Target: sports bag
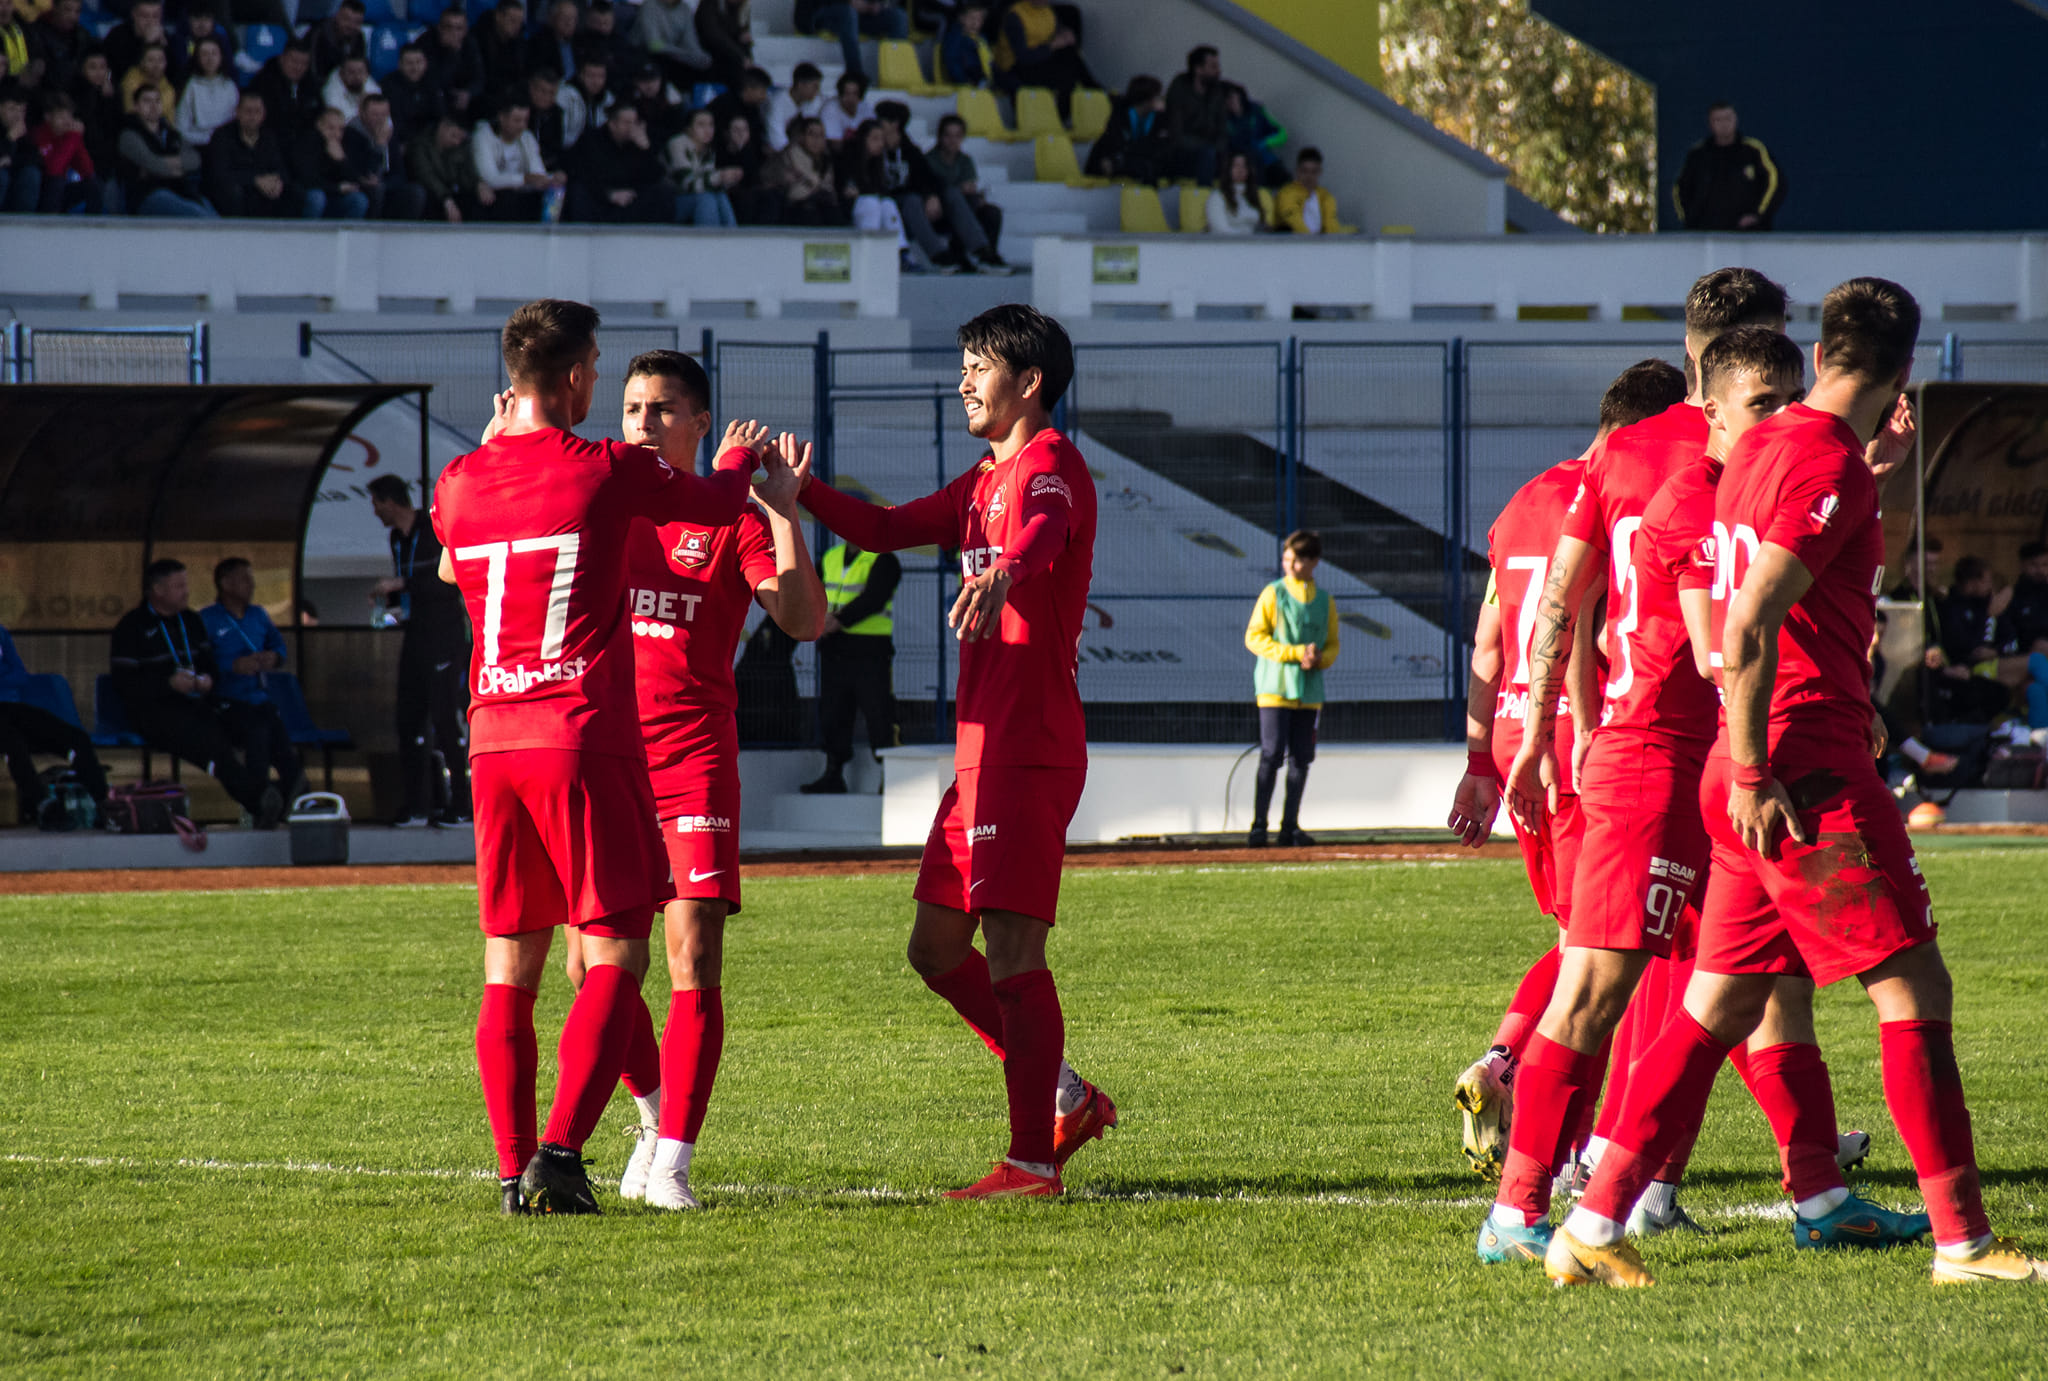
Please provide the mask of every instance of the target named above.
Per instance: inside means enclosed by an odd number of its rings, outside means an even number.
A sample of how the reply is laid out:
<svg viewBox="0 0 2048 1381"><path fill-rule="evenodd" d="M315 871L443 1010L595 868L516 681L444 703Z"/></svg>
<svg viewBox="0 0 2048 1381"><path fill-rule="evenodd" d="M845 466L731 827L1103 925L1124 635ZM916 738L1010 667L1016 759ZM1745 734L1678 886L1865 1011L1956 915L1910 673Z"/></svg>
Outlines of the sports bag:
<svg viewBox="0 0 2048 1381"><path fill-rule="evenodd" d="M97 808L90 794L70 767L52 767L41 773L42 795L35 808L37 826L43 832L64 832L93 829L97 823Z"/></svg>
<svg viewBox="0 0 2048 1381"><path fill-rule="evenodd" d="M2040 747L2026 746L1999 747L1993 750L1985 771L1983 785L1989 789L2012 790L2039 790L2048 778L2048 756Z"/></svg>
<svg viewBox="0 0 2048 1381"><path fill-rule="evenodd" d="M145 782L115 787L109 793L108 812L123 834L157 834L176 833L185 847L196 852L206 848L206 834L189 817L187 792L175 783Z"/></svg>

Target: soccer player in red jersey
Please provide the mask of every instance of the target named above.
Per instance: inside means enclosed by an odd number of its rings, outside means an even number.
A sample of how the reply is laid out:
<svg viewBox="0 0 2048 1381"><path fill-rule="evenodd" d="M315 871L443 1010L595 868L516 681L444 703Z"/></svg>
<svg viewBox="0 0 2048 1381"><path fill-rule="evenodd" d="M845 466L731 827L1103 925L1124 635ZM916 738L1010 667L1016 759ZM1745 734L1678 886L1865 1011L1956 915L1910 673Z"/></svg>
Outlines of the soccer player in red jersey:
<svg viewBox="0 0 2048 1381"><path fill-rule="evenodd" d="M1903 287L1870 277L1842 284L1825 297L1809 398L1751 430L1729 456L1715 496L1717 574L1712 597L1720 621L1725 723L1706 768L1700 804L1713 838L1714 869L1702 915L1697 966L1680 1016L1645 1054L1606 1158L1549 1249L1545 1270L1559 1284L1649 1285L1653 1281L1618 1222L1660 1159L1697 1123L1721 1061L1756 1028L1780 974L1809 976L1819 985L1856 975L1877 1008L1886 1102L1913 1159L1933 1227L1935 1283L2048 1280L2048 1265L1989 1231L1951 1031L1952 984L1938 948L1931 904L1897 808L1875 768L1867 660L1884 557L1871 447L1909 380L1920 309ZM1799 1229L1846 1242L1882 1228L1865 1216L1801 1211Z"/></svg>
<svg viewBox="0 0 2048 1381"><path fill-rule="evenodd" d="M1050 425L1050 412L1073 378L1073 347L1059 323L1027 306L1010 303L987 311L960 328L963 397L969 432L989 443L989 456L939 492L894 508L871 505L812 479L802 502L826 527L865 550L883 552L924 545L959 550L963 584L947 620L960 640L955 781L943 797L913 891L918 904L909 945L909 962L1003 1061L1011 1129L1009 1153L984 1179L948 1197L981 1198L1057 1195L1063 1191L1060 1169L1071 1154L1118 1119L1109 1099L1065 1065L1063 1015L1045 954L1057 907L1065 832L1086 781L1086 737L1076 666L1096 534L1096 495L1088 467L1072 443ZM985 937L986 957L972 945L977 927Z"/></svg>
<svg viewBox="0 0 2048 1381"><path fill-rule="evenodd" d="M1448 824L1472 848L1485 843L1498 810L1499 785L1520 743L1527 684L1527 653L1537 602L1567 508L1579 488L1584 454L1539 473L1512 497L1489 531L1489 585L1475 632L1468 691L1468 769L1456 791ZM1475 1173L1497 1180L1504 1151L1501 1134L1511 1121L1514 1068L1551 995L1561 951L1554 945L1533 964L1516 990L1488 1052L1461 1075L1453 1094L1463 1118L1463 1149ZM1557 809L1532 829L1510 816L1539 910L1561 926L1567 909L1580 836L1576 792L1561 789ZM1595 445L1615 430L1653 416L1685 398L1686 388L1680 372L1662 360L1645 360L1621 373L1602 397ZM1576 621L1580 641L1566 669L1574 684L1560 708L1590 727L1598 706L1597 655L1591 644L1592 617ZM1561 755L1570 760L1571 718L1559 728ZM1584 598L1587 609L1597 604L1602 589L1595 587Z"/></svg>
<svg viewBox="0 0 2048 1381"><path fill-rule="evenodd" d="M732 526L637 521L629 537L627 598L635 642L640 714L657 809L676 892L664 914L671 1005L659 1044L644 1000L636 1004L623 1077L641 1113L636 1146L620 1182L620 1196L670 1210L697 1208L688 1173L723 1049L722 951L726 917L740 910L737 694L731 669L749 611L756 601L792 638L813 642L822 632L826 608L823 586L808 554L796 508L796 494L809 471L811 450L786 433L764 452L755 497ZM675 468L688 470L711 426L709 379L697 361L676 351L656 350L635 357L627 367L621 433L626 441L655 449ZM569 930L571 982L581 983L580 931ZM727 436L727 446L752 434L736 423Z"/></svg>
<svg viewBox="0 0 2048 1381"><path fill-rule="evenodd" d="M722 453L710 480L678 470L644 447L579 439L571 430L587 416L596 376L598 314L583 304L550 299L528 303L507 319L502 352L513 391L479 449L450 463L437 483L430 521L444 548L439 573L460 588L475 629L470 717L481 928L486 935L485 988L475 1041L506 1211L597 1212L580 1154L618 1079L654 910L674 895L655 817L635 699L631 633L625 607L627 533L635 517L723 526L738 518L756 457L740 446ZM557 1090L544 1131L536 1129L534 1001L555 926L581 925L589 971L562 1029Z"/></svg>

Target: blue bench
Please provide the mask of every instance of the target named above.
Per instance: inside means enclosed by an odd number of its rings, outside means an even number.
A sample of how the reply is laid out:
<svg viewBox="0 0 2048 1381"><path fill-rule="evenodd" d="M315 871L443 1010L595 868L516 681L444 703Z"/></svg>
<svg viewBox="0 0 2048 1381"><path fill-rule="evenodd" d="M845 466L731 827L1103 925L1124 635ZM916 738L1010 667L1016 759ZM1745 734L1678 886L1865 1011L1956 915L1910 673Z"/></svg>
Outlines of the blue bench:
<svg viewBox="0 0 2048 1381"><path fill-rule="evenodd" d="M347 729L323 729L314 724L305 700L302 686L294 674L283 672L269 672L264 679L266 689L279 710L294 746L319 749L322 755L325 790L333 791L333 754L338 750L347 750L353 747L352 737Z"/></svg>

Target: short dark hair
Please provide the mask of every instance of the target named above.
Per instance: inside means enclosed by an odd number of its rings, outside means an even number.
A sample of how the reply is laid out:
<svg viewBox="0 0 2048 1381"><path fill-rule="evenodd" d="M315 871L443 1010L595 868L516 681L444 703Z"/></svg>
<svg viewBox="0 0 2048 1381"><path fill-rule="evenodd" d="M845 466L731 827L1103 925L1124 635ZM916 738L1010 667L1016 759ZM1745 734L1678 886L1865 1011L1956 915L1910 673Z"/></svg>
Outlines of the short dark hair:
<svg viewBox="0 0 2048 1381"><path fill-rule="evenodd" d="M1126 106L1133 108L1147 104L1158 97L1165 88L1158 78L1150 75L1141 74L1132 78L1128 84L1125 93Z"/></svg>
<svg viewBox="0 0 2048 1381"><path fill-rule="evenodd" d="M1911 363L1921 322L1921 310L1912 295L1896 282L1874 277L1859 277L1839 284L1823 297L1821 317L1822 365L1875 383L1890 380Z"/></svg>
<svg viewBox="0 0 2048 1381"><path fill-rule="evenodd" d="M936 128L936 133L942 137L948 128L956 126L965 130L965 120L956 113L950 113L941 117Z"/></svg>
<svg viewBox="0 0 2048 1381"><path fill-rule="evenodd" d="M243 103L253 100L257 102L259 106L264 106L267 114L267 105L261 93L250 87L240 92L238 98L238 108Z"/></svg>
<svg viewBox="0 0 2048 1381"><path fill-rule="evenodd" d="M286 43L280 52L280 56L295 53L306 55L310 58L312 51L311 44L303 38L294 38Z"/></svg>
<svg viewBox="0 0 2048 1381"><path fill-rule="evenodd" d="M530 112L532 108L531 101L521 89L513 88L500 95L492 112L492 119L516 109Z"/></svg>
<svg viewBox="0 0 2048 1381"><path fill-rule="evenodd" d="M1699 362L1702 395L1712 395L1736 376L1752 372L1764 380L1787 378L1803 383L1804 360L1799 347L1782 333L1763 326L1750 325L1736 328L1717 337L1702 350Z"/></svg>
<svg viewBox="0 0 2048 1381"><path fill-rule="evenodd" d="M1719 110L1734 110L1735 108L1732 102L1725 100L1717 100L1710 103L1706 113L1710 115Z"/></svg>
<svg viewBox="0 0 2048 1381"><path fill-rule="evenodd" d="M1969 555L1958 559L1952 571L1952 586L1959 586L1989 575L1991 571L1989 564L1981 556Z"/></svg>
<svg viewBox="0 0 2048 1381"><path fill-rule="evenodd" d="M816 65L808 61L804 61L797 64L792 71L792 85L809 80L816 80L822 82L823 73Z"/></svg>
<svg viewBox="0 0 2048 1381"><path fill-rule="evenodd" d="M75 104L67 93L59 91L46 94L43 98L45 116L58 113L75 113Z"/></svg>
<svg viewBox="0 0 2048 1381"><path fill-rule="evenodd" d="M835 93L842 91L849 84L855 85L863 96L869 88L868 80L864 74L857 71L849 70L842 73L835 83Z"/></svg>
<svg viewBox="0 0 2048 1381"><path fill-rule="evenodd" d="M1314 162L1319 164L1324 161L1322 151L1317 146L1308 146L1303 148L1296 154L1296 166L1306 162Z"/></svg>
<svg viewBox="0 0 2048 1381"><path fill-rule="evenodd" d="M1650 357L1628 367L1616 377L1602 396L1599 409L1599 430L1605 432L1628 426L1660 413L1684 400L1687 390L1684 374L1665 360Z"/></svg>
<svg viewBox="0 0 2048 1381"><path fill-rule="evenodd" d="M216 589L220 588L226 577L239 568L251 568L251 562L247 557L231 556L218 561L213 570L213 579Z"/></svg>
<svg viewBox="0 0 2048 1381"><path fill-rule="evenodd" d="M526 7L521 0L500 0L493 8L495 13L503 13L516 10L523 13Z"/></svg>
<svg viewBox="0 0 2048 1381"><path fill-rule="evenodd" d="M1186 66L1188 72L1193 73L1210 58L1220 56L1218 48L1205 44L1193 48L1187 53Z"/></svg>
<svg viewBox="0 0 2048 1381"><path fill-rule="evenodd" d="M1000 363L1016 374L1035 367L1043 377L1037 401L1049 411L1064 395L1074 376L1074 349L1067 333L1058 321L1025 304L1009 303L991 308L959 327L956 341L963 350Z"/></svg>
<svg viewBox="0 0 2048 1381"><path fill-rule="evenodd" d="M185 564L177 559L165 557L154 560L146 566L143 575L145 591L153 590L168 577L186 570Z"/></svg>
<svg viewBox="0 0 2048 1381"><path fill-rule="evenodd" d="M822 121L817 117L798 114L790 120L784 130L791 143L801 139L813 125L822 125Z"/></svg>
<svg viewBox="0 0 2048 1381"><path fill-rule="evenodd" d="M1723 267L1700 277L1690 288L1684 309L1687 334L1707 341L1740 325L1782 325L1786 315L1787 296L1783 287L1753 269L1742 267Z"/></svg>
<svg viewBox="0 0 2048 1381"><path fill-rule="evenodd" d="M740 84L743 88L747 86L758 86L768 89L772 89L774 84L772 75L759 67L749 67L744 73Z"/></svg>
<svg viewBox="0 0 2048 1381"><path fill-rule="evenodd" d="M562 83L562 76L552 65L533 68L528 74L528 84L537 81L541 81L558 86Z"/></svg>
<svg viewBox="0 0 2048 1381"><path fill-rule="evenodd" d="M627 383L639 376L671 379L680 384L699 412L709 412L711 405L711 390L708 375L701 364L691 356L675 350L659 349L638 354L629 362L624 378Z"/></svg>
<svg viewBox="0 0 2048 1381"><path fill-rule="evenodd" d="M402 58L408 53L417 53L424 57L428 56L425 47L417 41L411 41L401 46L398 55Z"/></svg>
<svg viewBox="0 0 2048 1381"><path fill-rule="evenodd" d="M390 98L381 92L366 92L359 102L359 114L361 109L373 103L379 103L389 106Z"/></svg>
<svg viewBox="0 0 2048 1381"><path fill-rule="evenodd" d="M412 507L412 493L410 484L402 477L395 474L387 473L375 477L368 484L367 491L372 499Z"/></svg>
<svg viewBox="0 0 2048 1381"><path fill-rule="evenodd" d="M366 14L366 6L363 0L338 0L334 10L348 10L361 15Z"/></svg>
<svg viewBox="0 0 2048 1381"><path fill-rule="evenodd" d="M891 100L878 103L875 109L877 119L884 123L893 123L900 127L908 124L910 117L909 107L901 102Z"/></svg>
<svg viewBox="0 0 2048 1381"><path fill-rule="evenodd" d="M1299 559L1319 561L1322 557L1322 544L1319 532L1301 528L1289 534L1282 544L1285 550L1292 553Z"/></svg>
<svg viewBox="0 0 2048 1381"><path fill-rule="evenodd" d="M582 360L593 343L601 319L597 310L583 303L546 297L525 304L510 315L502 331L502 358L508 375L513 381L544 387L557 384Z"/></svg>
<svg viewBox="0 0 2048 1381"><path fill-rule="evenodd" d="M452 18L461 19L466 25L468 18L466 7L461 4L455 4L444 8L437 18L437 25L440 21Z"/></svg>
<svg viewBox="0 0 2048 1381"><path fill-rule="evenodd" d="M2043 556L2048 556L2048 542L2036 540L2023 543L2018 551L2018 559L2023 562L2037 559Z"/></svg>

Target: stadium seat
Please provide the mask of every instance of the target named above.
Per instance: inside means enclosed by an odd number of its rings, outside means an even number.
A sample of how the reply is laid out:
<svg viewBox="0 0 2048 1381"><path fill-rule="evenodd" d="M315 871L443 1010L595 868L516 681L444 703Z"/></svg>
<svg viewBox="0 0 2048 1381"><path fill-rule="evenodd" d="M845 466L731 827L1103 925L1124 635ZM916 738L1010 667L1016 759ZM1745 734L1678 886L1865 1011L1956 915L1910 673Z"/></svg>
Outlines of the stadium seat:
<svg viewBox="0 0 2048 1381"><path fill-rule="evenodd" d="M691 109L700 109L708 107L714 101L726 93L727 87L721 83L709 82L698 82L690 90Z"/></svg>
<svg viewBox="0 0 2048 1381"><path fill-rule="evenodd" d="M381 79L397 68L401 50L410 40L408 26L396 23L379 24L369 35L368 55L372 77Z"/></svg>
<svg viewBox="0 0 2048 1381"><path fill-rule="evenodd" d="M43 673L29 675L19 698L19 703L43 710L61 719L75 728L82 728L72 690L67 679L62 674Z"/></svg>
<svg viewBox="0 0 2048 1381"><path fill-rule="evenodd" d="M1079 165L1072 141L1063 134L1042 135L1034 142L1034 177L1037 181L1060 183L1074 187L1093 187L1107 185L1106 180L1085 175Z"/></svg>
<svg viewBox="0 0 2048 1381"><path fill-rule="evenodd" d="M1100 137L1107 129L1112 110L1110 97L1103 91L1087 88L1077 88L1072 92L1070 116L1071 135L1076 143L1091 143Z"/></svg>
<svg viewBox="0 0 2048 1381"><path fill-rule="evenodd" d="M1182 187L1179 192L1178 227L1181 233L1203 233L1207 231L1206 210L1208 189L1197 187Z"/></svg>
<svg viewBox="0 0 2048 1381"><path fill-rule="evenodd" d="M1156 189L1142 185L1125 185L1120 190L1120 228L1123 233L1170 233L1161 201Z"/></svg>
<svg viewBox="0 0 2048 1381"><path fill-rule="evenodd" d="M103 747L143 747L143 741L130 727L126 718L125 709L113 691L111 674L102 673L96 676L94 688L94 725L91 736L95 745Z"/></svg>
<svg viewBox="0 0 2048 1381"><path fill-rule="evenodd" d="M294 674L272 671L265 676L265 686L277 706L291 740L296 746L320 748L323 760L325 789L333 789L333 756L335 751L353 748L352 737L346 729L321 729L314 724L304 698L302 687Z"/></svg>
<svg viewBox="0 0 2048 1381"><path fill-rule="evenodd" d="M399 21L402 17L394 8L391 0L364 0L365 10L365 22L369 25L380 25Z"/></svg>
<svg viewBox="0 0 2048 1381"><path fill-rule="evenodd" d="M968 136L984 138L1000 142L1020 142L1020 137L1005 124L993 93L985 88L962 88L956 92L956 112L965 123Z"/></svg>
<svg viewBox="0 0 2048 1381"><path fill-rule="evenodd" d="M290 31L283 26L252 24L241 27L240 36L240 48L234 61L238 71L252 78L269 59L281 53L291 37Z"/></svg>
<svg viewBox="0 0 2048 1381"><path fill-rule="evenodd" d="M912 95L941 95L950 93L952 88L934 85L925 77L916 47L911 41L886 39L879 42L877 59L878 87L888 90L899 90Z"/></svg>
<svg viewBox="0 0 2048 1381"><path fill-rule="evenodd" d="M1066 134L1066 129L1059 117L1055 94L1047 88L1021 87L1015 93L1015 104L1017 119L1017 134L1019 138L1034 138L1049 134Z"/></svg>
<svg viewBox="0 0 2048 1381"><path fill-rule="evenodd" d="M121 22L121 15L109 11L91 11L80 13L80 24L99 41L104 41L108 33Z"/></svg>

